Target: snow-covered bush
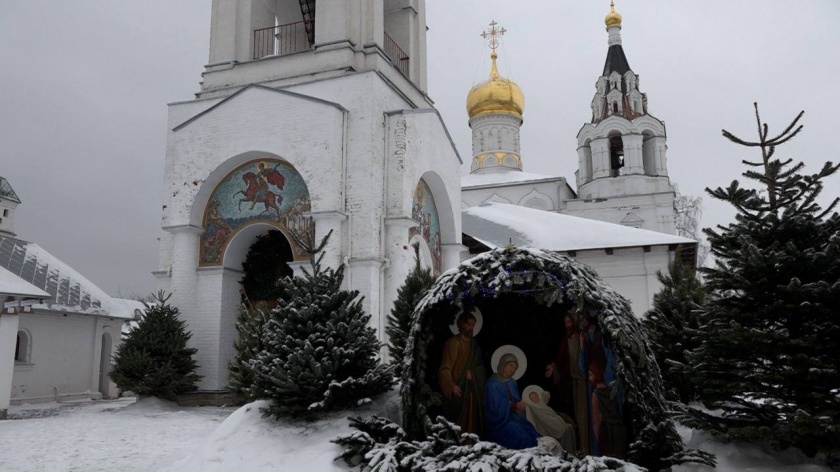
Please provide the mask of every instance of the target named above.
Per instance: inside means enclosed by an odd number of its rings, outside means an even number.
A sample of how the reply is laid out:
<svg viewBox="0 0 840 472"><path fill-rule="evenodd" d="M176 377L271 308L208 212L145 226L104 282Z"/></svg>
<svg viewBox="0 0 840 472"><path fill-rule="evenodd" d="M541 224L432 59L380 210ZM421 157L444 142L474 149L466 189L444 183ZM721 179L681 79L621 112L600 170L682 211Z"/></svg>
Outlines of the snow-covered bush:
<svg viewBox="0 0 840 472"><path fill-rule="evenodd" d="M509 472L553 471L560 472L588 472L617 471L630 472L643 470L629 463L614 458L589 456L579 459L562 452L556 456L540 446L523 450L507 449L493 442L480 441L476 435L461 432L458 426L440 417L433 423L427 424L431 435L423 440L411 440L403 430L388 420L374 416L368 419L357 417L350 419L351 423L359 431L337 438L334 442L346 448L337 459L344 459L350 466L363 465L363 470L382 472L442 471Z"/></svg>
<svg viewBox="0 0 840 472"><path fill-rule="evenodd" d="M171 295L165 295L162 291L157 294L157 302L152 305L147 304L146 309L136 326L128 332L114 357L115 361L114 367L109 376L122 391L130 391L142 396L153 396L173 400L177 394L194 390L201 376L196 373L197 365L194 356L197 350L186 346L191 334L186 329L186 323L178 318L179 310L167 302Z"/></svg>
<svg viewBox="0 0 840 472"><path fill-rule="evenodd" d="M318 412L358 405L371 396L388 390L395 382L392 366L382 364L379 357L380 344L373 328L367 326L371 315L364 313L358 291L341 290L344 267L323 269L321 265L322 254L317 260L314 256L318 251L312 250L312 271L304 270L304 275L280 280L281 295L277 309L272 310L262 333L263 349L249 362L256 375L253 397L271 400L265 414L275 417L298 417L313 418ZM326 244L326 238L319 247Z"/></svg>

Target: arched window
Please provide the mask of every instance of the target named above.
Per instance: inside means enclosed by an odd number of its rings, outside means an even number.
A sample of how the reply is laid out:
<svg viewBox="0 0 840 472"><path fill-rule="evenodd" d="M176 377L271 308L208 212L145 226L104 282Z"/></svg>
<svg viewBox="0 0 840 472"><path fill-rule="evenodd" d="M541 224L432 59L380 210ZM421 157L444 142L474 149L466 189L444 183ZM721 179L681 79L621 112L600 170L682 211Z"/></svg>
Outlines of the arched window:
<svg viewBox="0 0 840 472"><path fill-rule="evenodd" d="M623 175L624 160L623 141L620 135L610 137L609 141L610 145L610 153L611 175L614 177Z"/></svg>
<svg viewBox="0 0 840 472"><path fill-rule="evenodd" d="M30 337L26 331L18 331L16 341L14 361L18 363L30 363L31 341Z"/></svg>

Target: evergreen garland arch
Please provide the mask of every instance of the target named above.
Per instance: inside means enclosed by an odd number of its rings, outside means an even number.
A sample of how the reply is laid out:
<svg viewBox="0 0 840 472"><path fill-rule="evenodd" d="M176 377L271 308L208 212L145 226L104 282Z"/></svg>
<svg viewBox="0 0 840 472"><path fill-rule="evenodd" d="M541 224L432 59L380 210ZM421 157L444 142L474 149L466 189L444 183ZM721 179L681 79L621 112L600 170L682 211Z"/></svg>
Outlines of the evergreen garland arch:
<svg viewBox="0 0 840 472"><path fill-rule="evenodd" d="M442 336L450 336L448 326L460 310L471 310L482 305L504 303L503 298L520 300L523 308L509 316L521 319L531 310L562 325L565 313L571 309L582 310L597 322L606 341L614 351L617 363L617 379L624 392L625 403L631 410L629 461L654 470L664 469L673 464L689 461L713 463L712 455L698 451L686 451L668 411L661 376L640 321L633 314L628 301L603 282L591 268L559 253L525 248L508 247L483 253L444 273L417 306L413 315L402 378L403 426L408 435L416 439L429 437L436 407L442 399L435 384L437 364L434 357ZM485 328L502 317L489 309L483 314Z"/></svg>

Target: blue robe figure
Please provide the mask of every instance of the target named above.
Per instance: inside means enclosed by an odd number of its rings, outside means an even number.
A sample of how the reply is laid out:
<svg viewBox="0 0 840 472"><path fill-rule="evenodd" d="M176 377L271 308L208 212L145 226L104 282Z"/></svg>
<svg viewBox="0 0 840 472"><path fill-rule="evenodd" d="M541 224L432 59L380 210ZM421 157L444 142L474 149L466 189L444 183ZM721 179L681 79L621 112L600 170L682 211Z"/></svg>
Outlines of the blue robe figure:
<svg viewBox="0 0 840 472"><path fill-rule="evenodd" d="M516 381L512 378L518 367L518 360L515 355L509 353L502 356L497 366L496 373L488 380L485 395L485 408L487 439L509 449L523 449L536 446L540 435L533 426L524 416L524 405Z"/></svg>

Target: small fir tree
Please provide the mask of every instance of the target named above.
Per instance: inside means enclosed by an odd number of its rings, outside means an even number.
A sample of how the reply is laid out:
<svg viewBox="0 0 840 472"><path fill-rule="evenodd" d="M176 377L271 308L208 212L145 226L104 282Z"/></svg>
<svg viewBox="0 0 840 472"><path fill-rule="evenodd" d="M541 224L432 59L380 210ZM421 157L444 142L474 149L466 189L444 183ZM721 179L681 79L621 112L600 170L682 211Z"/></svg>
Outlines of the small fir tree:
<svg viewBox="0 0 840 472"><path fill-rule="evenodd" d="M386 331L390 341L388 346L397 377L401 375L404 352L411 326L412 315L416 306L429 289L433 286L435 279L430 268L422 269L419 257L419 246L416 242L413 246L415 253L415 266L407 277L403 286L398 289L398 293L392 310L388 317Z"/></svg>
<svg viewBox="0 0 840 472"><path fill-rule="evenodd" d="M264 327L269 318L269 311L265 303L260 303L253 307L243 304L240 308L235 327L238 337L234 344L235 353L234 358L229 364L229 390L237 394L246 403L254 401L254 385L256 378L256 374L250 362L253 358L263 350L264 346L262 340Z"/></svg>
<svg viewBox="0 0 840 472"><path fill-rule="evenodd" d="M114 368L109 375L121 390L129 390L140 396L152 396L173 400L177 394L195 390L201 376L196 373L197 364L194 358L197 349L186 347L191 334L186 331L186 323L179 319L179 310L168 303L170 296L161 291L156 295L156 304L146 305L145 312L135 328L130 331L116 351Z"/></svg>
<svg viewBox="0 0 840 472"><path fill-rule="evenodd" d="M760 190L743 188L736 179L728 188L706 189L714 198L730 203L737 211L735 223L706 230L716 261L715 267L704 270L710 296L705 305L704 324L699 332L701 344L689 357L702 401L709 407L722 410L722 416L698 415L705 425L733 438L766 440L778 447L797 446L809 455L840 448L840 278L840 217L834 210L839 199L835 199L823 210L817 202L825 179L837 172L839 166L828 162L813 176L802 173L804 164L773 158L776 148L801 132L801 112L781 134L770 138L767 125L762 123L755 105L760 140L747 142L724 130L724 136L737 144L761 149L761 161L743 161L749 168L742 176L757 183Z"/></svg>
<svg viewBox="0 0 840 472"><path fill-rule="evenodd" d="M700 323L700 310L705 298L704 288L694 268L683 261L679 251L674 260L669 266L669 274L658 272L657 277L663 287L660 292L654 295L652 309L647 312L643 322L646 333L651 343L652 350L661 372L665 389L671 397L685 403L695 400L697 395L696 387L686 372L685 366L687 362L686 353L698 347L696 332Z"/></svg>
<svg viewBox="0 0 840 472"><path fill-rule="evenodd" d="M254 389L256 397L270 399L270 404L263 413L276 418L293 417L314 418L319 412L353 406L365 401L367 397L386 391L394 385L393 367L381 364L379 357L380 344L377 340L374 329L368 326L370 316L363 311L358 291L341 290L344 267L322 269L323 253L316 257L327 243L328 234L315 249L308 241L296 241L311 254L311 271L304 270L304 277L284 278L280 284L283 290L292 295L272 311L263 331L263 350L250 361L257 375Z"/></svg>

